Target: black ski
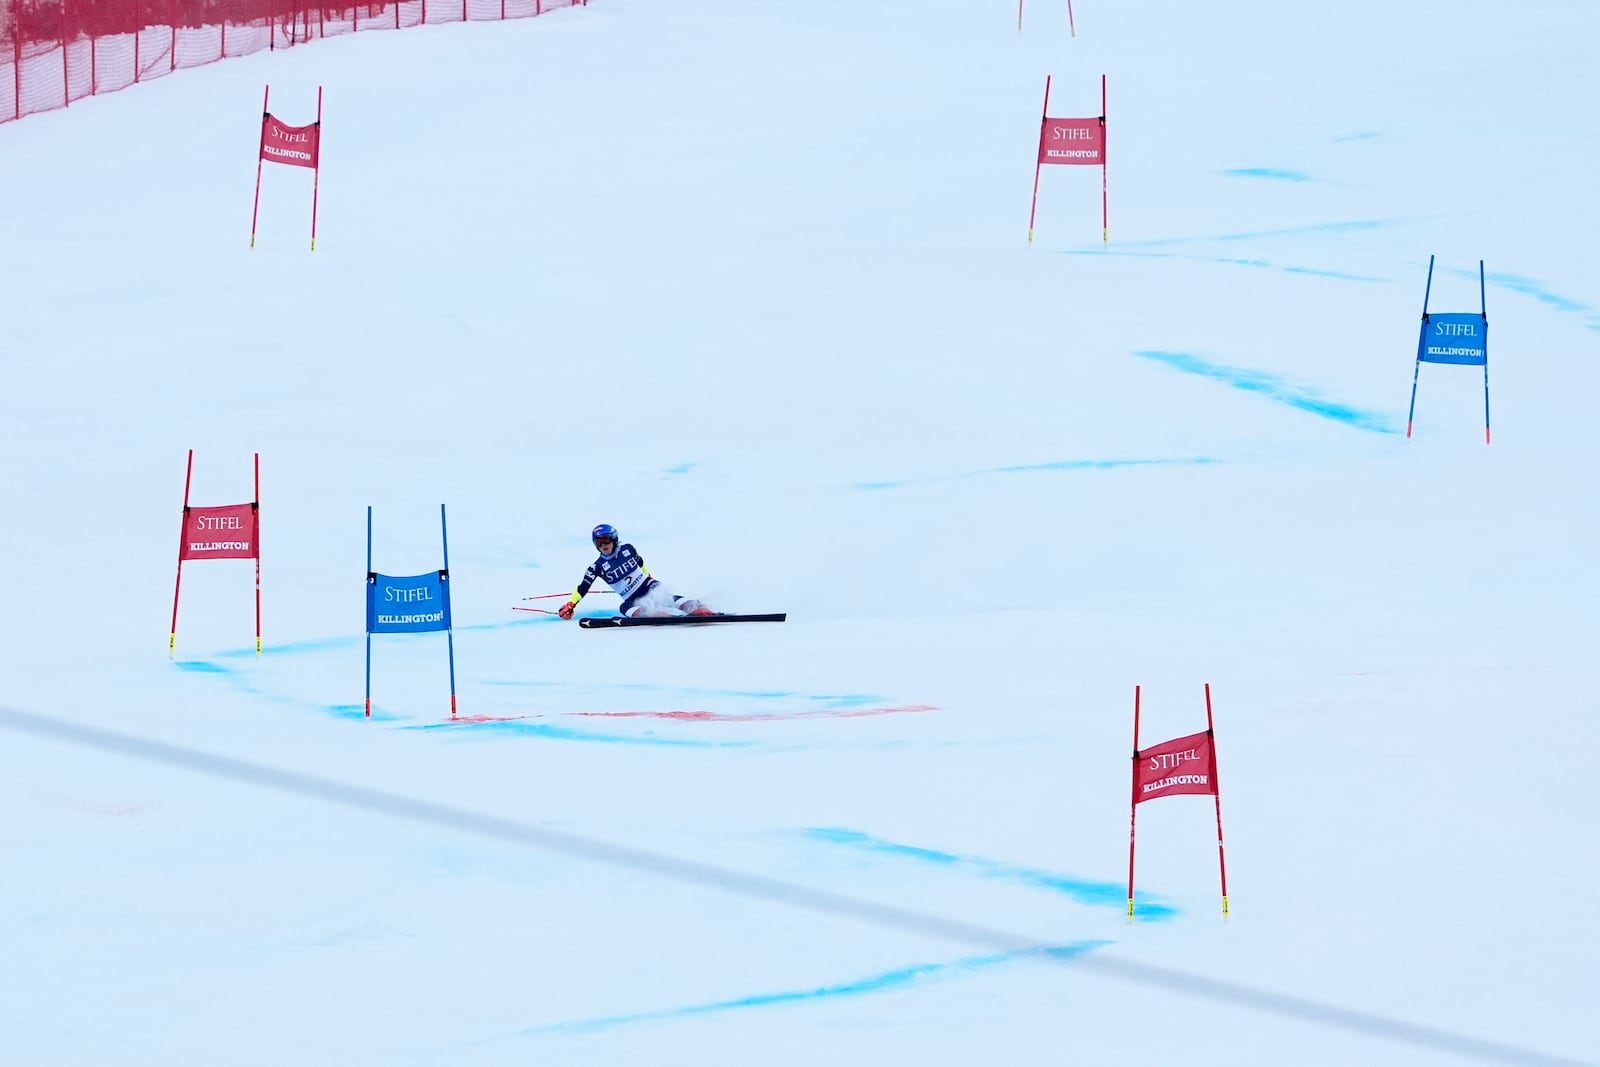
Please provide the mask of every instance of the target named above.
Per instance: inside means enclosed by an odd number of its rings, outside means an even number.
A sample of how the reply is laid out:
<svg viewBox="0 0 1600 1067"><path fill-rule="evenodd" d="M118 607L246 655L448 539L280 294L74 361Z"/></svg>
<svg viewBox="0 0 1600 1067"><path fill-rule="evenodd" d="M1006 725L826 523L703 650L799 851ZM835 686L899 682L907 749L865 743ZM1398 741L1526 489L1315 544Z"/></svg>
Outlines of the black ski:
<svg viewBox="0 0 1600 1067"><path fill-rule="evenodd" d="M611 617L583 617L578 620L580 627L590 629L654 626L693 625L739 622L786 622L786 613L769 613L765 614L721 614L706 616L692 616L630 618L617 616Z"/></svg>

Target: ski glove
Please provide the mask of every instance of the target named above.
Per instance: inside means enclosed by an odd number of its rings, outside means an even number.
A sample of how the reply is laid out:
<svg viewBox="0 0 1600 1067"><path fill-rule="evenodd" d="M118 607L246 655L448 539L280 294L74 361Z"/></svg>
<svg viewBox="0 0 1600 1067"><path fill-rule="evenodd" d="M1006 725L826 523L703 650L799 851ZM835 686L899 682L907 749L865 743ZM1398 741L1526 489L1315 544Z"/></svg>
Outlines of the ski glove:
<svg viewBox="0 0 1600 1067"><path fill-rule="evenodd" d="M576 601L568 601L559 608L557 614L563 619L571 619L574 614L576 606Z"/></svg>

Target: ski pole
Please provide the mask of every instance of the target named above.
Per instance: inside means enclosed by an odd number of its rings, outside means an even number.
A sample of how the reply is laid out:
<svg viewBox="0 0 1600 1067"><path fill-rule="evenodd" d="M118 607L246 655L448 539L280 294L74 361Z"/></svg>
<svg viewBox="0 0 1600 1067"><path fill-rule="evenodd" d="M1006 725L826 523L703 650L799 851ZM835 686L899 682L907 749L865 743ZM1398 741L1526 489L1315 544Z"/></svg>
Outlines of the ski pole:
<svg viewBox="0 0 1600 1067"><path fill-rule="evenodd" d="M523 602L536 600L560 598L566 598L572 596L571 591L561 593L528 596L521 598ZM615 595L615 590L592 590L589 595Z"/></svg>

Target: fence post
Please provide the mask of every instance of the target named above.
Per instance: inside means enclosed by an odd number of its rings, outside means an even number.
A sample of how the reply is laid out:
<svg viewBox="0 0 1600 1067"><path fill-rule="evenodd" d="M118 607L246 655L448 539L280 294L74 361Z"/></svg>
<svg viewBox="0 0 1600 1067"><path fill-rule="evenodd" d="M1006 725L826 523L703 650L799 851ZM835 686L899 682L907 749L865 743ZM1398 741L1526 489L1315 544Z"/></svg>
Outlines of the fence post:
<svg viewBox="0 0 1600 1067"><path fill-rule="evenodd" d="M70 73L69 69L65 7L64 3L58 7L58 35L60 39L62 50L64 106L69 106L71 101L70 90Z"/></svg>

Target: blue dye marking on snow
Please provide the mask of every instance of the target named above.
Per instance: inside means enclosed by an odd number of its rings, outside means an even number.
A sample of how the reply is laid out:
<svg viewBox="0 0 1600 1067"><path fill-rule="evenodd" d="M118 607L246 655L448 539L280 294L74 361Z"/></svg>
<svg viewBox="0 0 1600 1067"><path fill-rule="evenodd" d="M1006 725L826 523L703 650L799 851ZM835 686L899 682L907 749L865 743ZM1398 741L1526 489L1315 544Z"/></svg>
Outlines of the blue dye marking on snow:
<svg viewBox="0 0 1600 1067"><path fill-rule="evenodd" d="M1345 280L1375 282L1383 280L1381 279L1351 274L1346 272L1315 268L1292 266L1285 266L1278 268L1288 273Z"/></svg>
<svg viewBox="0 0 1600 1067"><path fill-rule="evenodd" d="M1082 880L1038 869L1011 865L981 857L960 855L922 847L901 844L873 837L859 831L837 828L810 828L803 833L812 839L949 868L961 868L975 871L985 877L1012 882L1061 894L1088 905L1125 908L1127 899L1126 885ZM1178 909L1142 899L1137 915L1144 921L1162 921L1179 915Z"/></svg>
<svg viewBox="0 0 1600 1067"><path fill-rule="evenodd" d="M1058 461L1040 464L1020 465L998 468L996 473L1018 473L1053 470L1106 470L1131 467L1173 465L1205 465L1216 461L1204 458L1159 458L1143 460L1080 460Z"/></svg>
<svg viewBox="0 0 1600 1067"><path fill-rule="evenodd" d="M666 469L663 473L669 476L678 476L687 474L700 464L693 462L685 463Z"/></svg>
<svg viewBox="0 0 1600 1067"><path fill-rule="evenodd" d="M1038 958L1069 960L1113 943L1105 940L1087 940L1059 946L1048 946L1033 950L969 957L948 962L911 965L858 979L819 987L769 993L687 1006L540 1026L522 1031L523 1035L582 1034L629 1025L695 1017L740 1010L868 995L905 989L930 980L958 977Z"/></svg>
<svg viewBox="0 0 1600 1067"><path fill-rule="evenodd" d="M734 741L709 741L641 735L610 734L579 730L551 724L521 720L482 722L457 722L445 721L407 725L399 728L405 730L434 731L443 730L458 731L478 736L488 733L532 737L553 740L681 748L739 748L750 747L750 742Z"/></svg>
<svg viewBox="0 0 1600 1067"><path fill-rule="evenodd" d="M309 639L273 645L263 645L262 655L281 655L330 651L359 645L365 636L343 635L317 639ZM253 647L232 649L219 653L219 657L233 658L252 657L257 655Z"/></svg>
<svg viewBox="0 0 1600 1067"><path fill-rule="evenodd" d="M1175 259L1243 266L1352 281L1374 283L1384 282L1388 279L1327 269L1274 264L1265 260L1234 257L1212 256L1165 252L1114 250L1106 250L1092 248L1064 250L1061 254L1069 255Z"/></svg>
<svg viewBox="0 0 1600 1067"><path fill-rule="evenodd" d="M1164 351L1143 350L1133 354L1159 362L1181 371L1217 380L1241 390L1258 394L1279 403L1370 432L1389 434L1398 433L1399 429L1386 415L1323 399L1278 377L1264 372L1212 363L1190 354Z"/></svg>
<svg viewBox="0 0 1600 1067"><path fill-rule="evenodd" d="M364 705L348 704L320 705L321 710L338 718L365 721L367 718ZM384 710L375 706L369 719L374 722L397 722L402 720L402 716Z"/></svg>
<svg viewBox="0 0 1600 1067"><path fill-rule="evenodd" d="M1167 458L1109 460L1062 460L1034 464L1012 465L979 471L929 477L924 479L908 479L893 481L855 483L854 488L864 491L876 491L902 488L922 482L940 482L996 475L1068 471L1101 470L1151 466L1188 465L1203 465L1219 462L1206 457L1171 457Z"/></svg>
<svg viewBox="0 0 1600 1067"><path fill-rule="evenodd" d="M869 706L883 703L885 698L867 694L844 694L842 695L814 695L806 697L809 702L821 704L827 710L845 710Z"/></svg>
<svg viewBox="0 0 1600 1067"><path fill-rule="evenodd" d="M1394 219L1368 219L1314 224L1304 226L1262 231L1249 231L1205 237L1193 237L1158 239L1120 243L1121 248L1160 247L1183 244L1197 244L1210 242L1239 241L1312 234L1342 234L1363 232L1397 226L1406 220Z"/></svg>
<svg viewBox="0 0 1600 1067"><path fill-rule="evenodd" d="M298 702L286 697L263 690L256 681L238 668L221 664L211 660L186 660L175 663L180 669L189 672L209 675L222 680L239 692L281 704L298 705Z"/></svg>
<svg viewBox="0 0 1600 1067"><path fill-rule="evenodd" d="M1295 182L1306 182L1315 180L1302 172L1271 168L1252 167L1250 168L1235 168L1222 171L1223 175L1233 177L1259 178Z"/></svg>
<svg viewBox="0 0 1600 1067"><path fill-rule="evenodd" d="M1343 143L1364 140L1375 139L1381 135L1375 131L1364 131L1359 133L1337 137L1333 139L1333 143Z"/></svg>
<svg viewBox="0 0 1600 1067"><path fill-rule="evenodd" d="M1560 311L1580 312L1589 310L1589 305L1549 291L1535 280L1512 274L1492 272L1485 275L1488 283L1529 296ZM1453 273L1463 276L1476 277L1476 272L1458 270Z"/></svg>
<svg viewBox="0 0 1600 1067"><path fill-rule="evenodd" d="M231 676L236 673L230 668L208 661L199 661L187 660L185 661L177 661L176 666L182 670L198 673L206 673Z"/></svg>
<svg viewBox="0 0 1600 1067"><path fill-rule="evenodd" d="M176 666L185 671L211 675L224 679L240 692L281 705L286 705L301 709L309 708L338 718L360 720L366 719L365 705L345 704L317 704L307 703L285 695L265 691L254 684L235 668L203 660L177 661ZM374 708L371 717L373 721L397 721L400 717Z"/></svg>

